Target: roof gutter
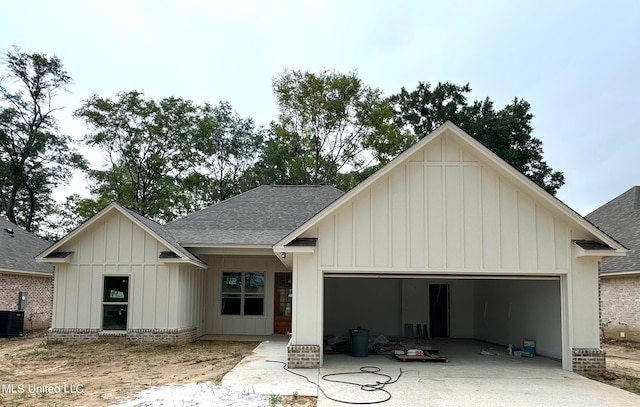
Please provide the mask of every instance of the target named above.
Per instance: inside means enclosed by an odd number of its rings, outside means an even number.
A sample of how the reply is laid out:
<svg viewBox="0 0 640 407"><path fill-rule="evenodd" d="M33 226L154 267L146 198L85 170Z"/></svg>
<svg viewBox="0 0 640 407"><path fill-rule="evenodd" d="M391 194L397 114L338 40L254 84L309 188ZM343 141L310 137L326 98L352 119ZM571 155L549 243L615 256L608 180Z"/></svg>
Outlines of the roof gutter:
<svg viewBox="0 0 640 407"><path fill-rule="evenodd" d="M0 273L12 274L19 275L25 275L41 277L46 277L50 278L54 276L52 272L46 272L26 271L20 270L4 269L0 269Z"/></svg>

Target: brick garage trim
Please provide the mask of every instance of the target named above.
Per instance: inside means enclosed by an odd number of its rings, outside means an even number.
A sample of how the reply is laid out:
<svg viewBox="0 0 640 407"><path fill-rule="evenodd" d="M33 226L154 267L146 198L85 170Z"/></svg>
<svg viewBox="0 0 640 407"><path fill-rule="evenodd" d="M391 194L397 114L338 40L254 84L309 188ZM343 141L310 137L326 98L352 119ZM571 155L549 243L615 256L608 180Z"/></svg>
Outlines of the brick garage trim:
<svg viewBox="0 0 640 407"><path fill-rule="evenodd" d="M195 326L191 328L175 329L130 329L126 331L104 331L97 329L51 328L48 333L47 342L95 342L103 340L108 340L112 338L123 338L133 343L148 343L163 344L182 345L194 341L197 335Z"/></svg>
<svg viewBox="0 0 640 407"><path fill-rule="evenodd" d="M40 275L33 273L26 274L9 272L0 272L0 310L17 310L18 294L22 291L26 291L29 297L27 306L25 309L24 330L37 329L45 329L50 328L53 304L53 274L44 274Z"/></svg>
<svg viewBox="0 0 640 407"><path fill-rule="evenodd" d="M288 345L287 350L288 355L287 362L289 368L320 368L320 346L316 345Z"/></svg>
<svg viewBox="0 0 640 407"><path fill-rule="evenodd" d="M585 373L594 372L606 369L606 353L604 350L596 348L572 348L572 370L577 373Z"/></svg>

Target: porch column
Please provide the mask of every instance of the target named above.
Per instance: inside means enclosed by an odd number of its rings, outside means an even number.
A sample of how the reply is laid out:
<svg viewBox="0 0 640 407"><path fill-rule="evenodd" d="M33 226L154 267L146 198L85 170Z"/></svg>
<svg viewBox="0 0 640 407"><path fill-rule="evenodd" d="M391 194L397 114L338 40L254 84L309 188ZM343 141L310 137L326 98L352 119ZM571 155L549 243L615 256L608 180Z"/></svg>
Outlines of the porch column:
<svg viewBox="0 0 640 407"><path fill-rule="evenodd" d="M323 312L323 283L322 274L318 266L318 261L316 253L293 253L293 288L292 337L288 347L288 367L293 368L316 368L321 366Z"/></svg>

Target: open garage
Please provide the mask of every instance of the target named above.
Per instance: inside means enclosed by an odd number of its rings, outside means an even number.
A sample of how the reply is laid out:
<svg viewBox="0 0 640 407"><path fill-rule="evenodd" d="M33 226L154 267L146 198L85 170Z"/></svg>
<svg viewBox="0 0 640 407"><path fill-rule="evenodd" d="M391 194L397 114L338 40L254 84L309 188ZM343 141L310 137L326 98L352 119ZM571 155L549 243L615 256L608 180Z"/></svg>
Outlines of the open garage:
<svg viewBox="0 0 640 407"><path fill-rule="evenodd" d="M348 338L349 330L359 326L369 329L372 337L383 335L388 338L401 338L409 336L405 327L418 325L427 327L427 337L434 338L474 339L505 347L511 344L521 347L524 339L536 340L536 354L556 359L562 359L562 340L560 279L556 277L530 279L497 277L480 279L468 276L448 277L428 276L398 278L382 276L350 277L326 276L324 282L324 336L339 336Z"/></svg>
<svg viewBox="0 0 640 407"><path fill-rule="evenodd" d="M370 329L372 335L405 337L405 324L427 325L429 337L476 339L500 346L511 344L521 348L525 339L535 340L537 354L561 360L563 369L578 370L604 367L604 353L600 348L598 298L598 262L604 257L626 255L625 248L509 165L453 124L447 122L273 246L274 251L293 255L293 334L289 349L289 365L304 367L323 363L323 340L330 335L348 335L349 329L359 326ZM305 247L289 244L304 237Z"/></svg>

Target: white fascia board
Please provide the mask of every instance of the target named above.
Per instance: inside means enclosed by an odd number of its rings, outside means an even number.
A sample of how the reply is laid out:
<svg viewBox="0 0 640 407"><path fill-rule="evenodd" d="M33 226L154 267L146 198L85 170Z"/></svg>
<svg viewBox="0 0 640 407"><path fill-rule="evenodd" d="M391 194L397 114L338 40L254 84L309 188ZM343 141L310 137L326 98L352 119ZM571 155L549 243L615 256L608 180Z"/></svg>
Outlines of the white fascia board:
<svg viewBox="0 0 640 407"><path fill-rule="evenodd" d="M206 248L219 249L223 248L226 249L230 248L239 249L270 249L273 247L270 245L253 245L231 244L220 244L198 243L183 243L179 243L182 247L189 248Z"/></svg>
<svg viewBox="0 0 640 407"><path fill-rule="evenodd" d="M575 248L575 258L586 257L623 257L627 255L627 250L618 249L612 250L605 249L599 250L587 250L575 243L574 242Z"/></svg>
<svg viewBox="0 0 640 407"><path fill-rule="evenodd" d="M274 246L272 251L276 254L283 253L315 253L316 249L316 246L285 246L281 245L279 246Z"/></svg>
<svg viewBox="0 0 640 407"><path fill-rule="evenodd" d="M69 263L71 255L64 258L42 258L40 257L36 258L36 262L39 263Z"/></svg>
<svg viewBox="0 0 640 407"><path fill-rule="evenodd" d="M183 264L185 263L193 265L199 268L206 269L208 269L208 267L205 263L197 262L187 258L167 258L165 259L160 259L158 260L162 263L173 264Z"/></svg>

